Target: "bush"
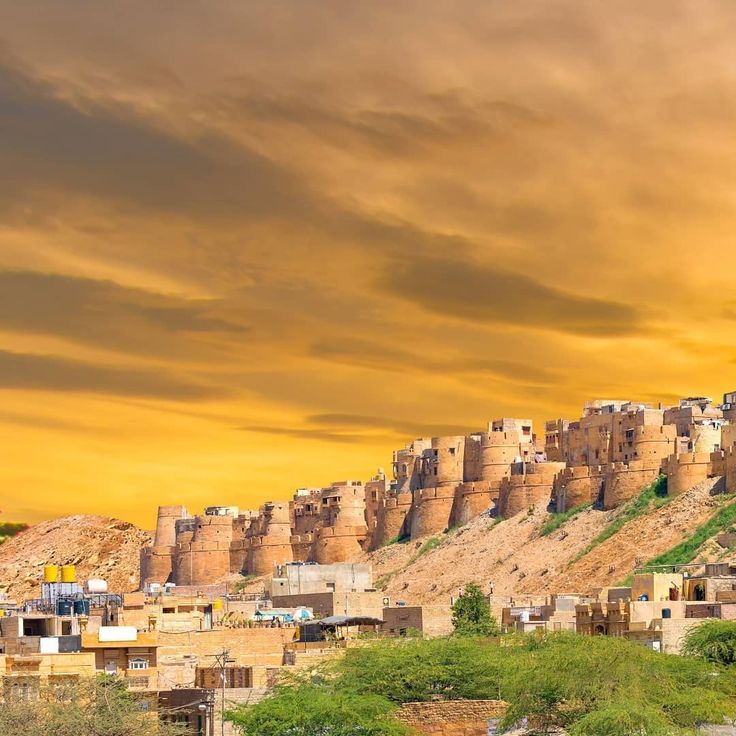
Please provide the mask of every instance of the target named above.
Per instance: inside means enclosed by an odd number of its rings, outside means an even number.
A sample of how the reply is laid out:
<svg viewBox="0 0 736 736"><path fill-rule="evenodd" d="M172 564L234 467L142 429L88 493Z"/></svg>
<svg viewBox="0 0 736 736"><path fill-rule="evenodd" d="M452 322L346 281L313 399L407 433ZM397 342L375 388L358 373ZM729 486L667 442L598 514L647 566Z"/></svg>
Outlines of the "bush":
<svg viewBox="0 0 736 736"><path fill-rule="evenodd" d="M394 703L423 702L437 699L452 700L498 698L508 657L500 647L479 645L477 640L453 637L444 639L386 640L370 647L347 649L344 657L337 665L337 686L341 689L379 695Z"/></svg>
<svg viewBox="0 0 736 736"><path fill-rule="evenodd" d="M126 689L125 684L116 678L99 677L39 689L37 702L16 701L11 698L7 699L0 708L0 733L16 736L38 736L42 734L57 736L77 736L81 735L110 736L182 736L187 733L181 725L165 723L141 710L139 701Z"/></svg>
<svg viewBox="0 0 736 736"><path fill-rule="evenodd" d="M700 657L710 662L725 666L733 665L736 661L736 622L724 620L714 620L705 622L690 630L686 635L683 650L685 654Z"/></svg>
<svg viewBox="0 0 736 736"><path fill-rule="evenodd" d="M612 703L583 717L570 729L570 736L669 736L674 732L662 712L651 706L626 703Z"/></svg>
<svg viewBox="0 0 736 736"><path fill-rule="evenodd" d="M407 728L390 716L393 707L389 701L380 696L337 690L328 682L304 682L296 685L277 688L272 695L254 706L241 706L228 712L227 718L243 736L350 736L406 736L409 732Z"/></svg>
<svg viewBox="0 0 736 736"><path fill-rule="evenodd" d="M489 604L480 587L470 582L465 588L463 593L455 602L452 608L453 613L452 620L455 634L459 636L469 636L482 637L495 636L500 633L497 623L491 614Z"/></svg>

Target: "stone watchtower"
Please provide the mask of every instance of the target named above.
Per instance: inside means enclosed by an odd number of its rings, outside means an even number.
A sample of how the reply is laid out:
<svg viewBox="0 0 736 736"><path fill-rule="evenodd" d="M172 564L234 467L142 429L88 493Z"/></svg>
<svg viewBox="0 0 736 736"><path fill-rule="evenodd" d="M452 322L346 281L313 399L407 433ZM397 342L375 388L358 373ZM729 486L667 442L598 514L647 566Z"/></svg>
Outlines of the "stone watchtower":
<svg viewBox="0 0 736 736"><path fill-rule="evenodd" d="M184 536L178 540L174 557L173 574L175 585L197 585L217 580L226 577L230 572L230 548L233 537L233 516L228 514L207 514L195 517L192 531L187 530ZM192 541L187 541L190 533Z"/></svg>
<svg viewBox="0 0 736 736"><path fill-rule="evenodd" d="M348 482L331 487L323 493L322 504L322 525L316 530L312 551L312 559L319 564L327 564L344 561L360 553L367 538L365 487L360 483Z"/></svg>
<svg viewBox="0 0 736 736"><path fill-rule="evenodd" d="M173 560L176 542L176 521L185 518L189 515L183 505L177 506L162 506L158 508L157 521L154 539L152 545L142 548L140 562L140 582L141 588L152 583L164 584L171 578L173 569Z"/></svg>
<svg viewBox="0 0 736 736"><path fill-rule="evenodd" d="M285 564L294 560L291 542L291 519L288 503L278 503L266 503L261 507L259 517L253 522L249 531L250 542L246 568L248 573L255 575L263 575L270 574L275 565Z"/></svg>

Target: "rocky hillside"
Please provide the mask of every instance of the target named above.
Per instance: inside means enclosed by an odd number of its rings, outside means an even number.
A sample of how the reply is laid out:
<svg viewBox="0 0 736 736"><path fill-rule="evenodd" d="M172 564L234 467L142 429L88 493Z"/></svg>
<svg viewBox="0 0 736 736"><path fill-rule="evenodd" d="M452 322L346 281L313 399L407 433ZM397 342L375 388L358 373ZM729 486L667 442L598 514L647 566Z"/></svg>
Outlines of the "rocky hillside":
<svg viewBox="0 0 736 736"><path fill-rule="evenodd" d="M138 588L139 549L150 540L150 534L131 524L114 518L86 515L79 515L60 518L35 525L4 542L0 547L0 591L5 591L11 599L22 599L40 596L40 585L43 575L43 567L47 564L76 564L79 581L93 577L107 580L112 591L129 591Z"/></svg>
<svg viewBox="0 0 736 736"><path fill-rule="evenodd" d="M468 581L475 581L487 591L492 581L495 594L565 592L589 593L597 588L615 584L628 576L634 567L645 563L689 538L721 509L735 502L732 496L714 495L719 489L716 480L706 482L675 498L644 498L632 509L634 502L612 511L586 510L570 518L554 531L544 536L539 533L551 516L539 508L499 522L483 515L463 528L423 540L393 544L363 557L372 563L377 584L393 599L427 603L444 602ZM711 539L697 548L697 559L715 559L730 554Z"/></svg>

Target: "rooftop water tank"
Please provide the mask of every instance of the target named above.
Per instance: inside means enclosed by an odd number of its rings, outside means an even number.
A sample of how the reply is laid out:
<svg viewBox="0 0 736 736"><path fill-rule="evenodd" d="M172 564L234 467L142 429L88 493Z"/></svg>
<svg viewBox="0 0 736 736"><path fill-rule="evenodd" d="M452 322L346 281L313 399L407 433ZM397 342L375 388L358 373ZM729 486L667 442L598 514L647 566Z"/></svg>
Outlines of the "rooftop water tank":
<svg viewBox="0 0 736 736"><path fill-rule="evenodd" d="M89 579L87 582L87 589L88 593L93 594L103 594L108 592L108 583L103 579Z"/></svg>
<svg viewBox="0 0 736 736"><path fill-rule="evenodd" d="M63 565L61 571L61 582L66 583L76 583L77 580L76 575L76 569L74 565Z"/></svg>
<svg viewBox="0 0 736 736"><path fill-rule="evenodd" d="M59 567L56 565L49 564L51 565L45 565L43 570L45 583L57 583L59 576Z"/></svg>

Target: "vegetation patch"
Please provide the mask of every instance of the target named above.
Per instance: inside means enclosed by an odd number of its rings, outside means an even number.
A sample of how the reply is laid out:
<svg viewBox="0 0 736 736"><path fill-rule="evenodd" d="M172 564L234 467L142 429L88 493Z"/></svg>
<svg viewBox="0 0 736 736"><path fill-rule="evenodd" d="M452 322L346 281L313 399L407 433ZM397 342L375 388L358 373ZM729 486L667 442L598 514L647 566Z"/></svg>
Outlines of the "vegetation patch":
<svg viewBox="0 0 736 736"><path fill-rule="evenodd" d="M232 592L237 594L242 592L249 584L255 580L258 576L253 574L249 574L244 576L234 584Z"/></svg>
<svg viewBox="0 0 736 736"><path fill-rule="evenodd" d="M621 511L615 519L611 522L593 539L589 545L578 554L571 564L573 564L586 555L596 547L614 535L630 522L654 509L662 507L671 501L672 497L667 496L667 476L661 475L657 480L645 489L634 499L623 506Z"/></svg>
<svg viewBox="0 0 736 736"><path fill-rule="evenodd" d="M589 503L576 506L564 512L558 513L553 513L549 514L548 518L540 529L539 536L547 536L558 529L570 519L584 511L589 510L593 504Z"/></svg>
<svg viewBox="0 0 736 736"><path fill-rule="evenodd" d="M28 529L30 525L23 523L18 523L7 522L3 523L0 523L0 543L5 541Z"/></svg>
<svg viewBox="0 0 736 736"><path fill-rule="evenodd" d="M425 554L435 549L441 545L443 541L443 539L439 537L429 537L421 546L412 560L414 562Z"/></svg>
<svg viewBox="0 0 736 736"><path fill-rule="evenodd" d="M718 510L706 523L701 526L689 537L671 549L647 561L646 566L662 565L672 565L685 564L693 561L697 555L699 550L708 539L731 525L736 519L736 503L732 503Z"/></svg>
<svg viewBox="0 0 736 736"><path fill-rule="evenodd" d="M491 639L455 636L438 639L402 639L382 640L346 650L343 658L305 674L291 684L284 684L258 704L233 708L227 716L242 736L401 736L407 732L392 713L402 703L499 699L510 705L501 725L505 729L527 718L539 734L557 733L560 728L572 736L691 735L702 723L721 723L736 713L736 667L727 667L700 656L680 656L658 653L619 637L589 637L566 632L540 633ZM472 604L468 620L476 620L476 606Z"/></svg>

